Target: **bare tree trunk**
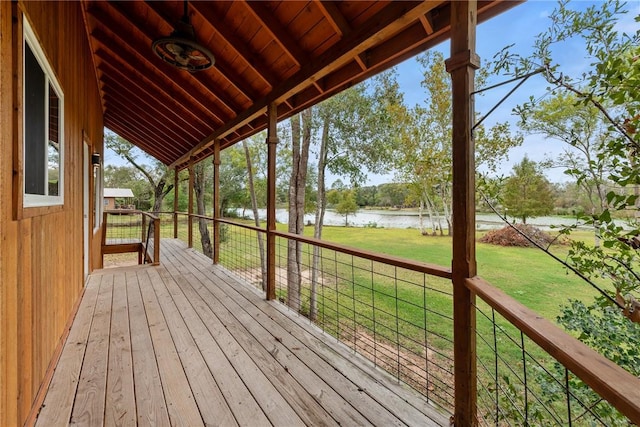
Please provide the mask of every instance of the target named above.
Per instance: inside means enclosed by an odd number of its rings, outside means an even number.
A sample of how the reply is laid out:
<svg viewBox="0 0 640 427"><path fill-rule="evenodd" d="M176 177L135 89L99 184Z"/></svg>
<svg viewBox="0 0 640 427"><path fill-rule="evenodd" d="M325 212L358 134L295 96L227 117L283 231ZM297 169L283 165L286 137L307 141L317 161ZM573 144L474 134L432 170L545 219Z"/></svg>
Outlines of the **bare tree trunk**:
<svg viewBox="0 0 640 427"><path fill-rule="evenodd" d="M328 118L324 118L320 150L318 157L318 175L315 222L314 227L314 238L321 240L324 217L326 210L326 198L325 175L328 147L329 127L330 123ZM309 317L314 322L317 318L317 297L318 281L320 273L320 247L314 245L313 254L311 277L310 304Z"/></svg>
<svg viewBox="0 0 640 427"><path fill-rule="evenodd" d="M425 229L424 226L423 214L424 206L424 202L422 198L420 198L419 209L419 227L420 231L423 236L427 234Z"/></svg>
<svg viewBox="0 0 640 427"><path fill-rule="evenodd" d="M196 197L197 215L206 215L204 196L205 194L205 167L202 161L194 166L194 189ZM208 226L208 220L200 217L198 219L198 225L200 234L203 253L210 258L213 258L213 248L211 242Z"/></svg>
<svg viewBox="0 0 640 427"><path fill-rule="evenodd" d="M292 139L292 171L289 188L289 217L288 232L296 234L302 234L304 230L304 220L305 192L309 150L311 139L311 109L307 109L299 115L295 115L291 117ZM294 311L299 312L301 308L301 244L296 241L288 240L287 285L287 303ZM302 116L302 130L300 122L300 116Z"/></svg>
<svg viewBox="0 0 640 427"><path fill-rule="evenodd" d="M243 147L245 152L248 174L248 181L250 193L252 208L254 217L255 225L259 227L260 225L258 209L254 185L252 163L248 145L245 139L243 141ZM261 270L261 279L263 291L266 291L266 284L267 270L266 257L262 233L256 232L260 256Z"/></svg>

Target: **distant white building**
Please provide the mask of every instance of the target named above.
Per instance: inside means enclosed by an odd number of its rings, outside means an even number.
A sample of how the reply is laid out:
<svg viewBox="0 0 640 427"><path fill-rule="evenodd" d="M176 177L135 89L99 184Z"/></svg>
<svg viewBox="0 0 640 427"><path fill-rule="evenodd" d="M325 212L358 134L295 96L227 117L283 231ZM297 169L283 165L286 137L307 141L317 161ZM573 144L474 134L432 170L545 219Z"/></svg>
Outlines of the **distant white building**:
<svg viewBox="0 0 640 427"><path fill-rule="evenodd" d="M135 209L135 206L133 202L134 195L131 189L127 188L104 188L103 198L104 200L104 210L123 209Z"/></svg>

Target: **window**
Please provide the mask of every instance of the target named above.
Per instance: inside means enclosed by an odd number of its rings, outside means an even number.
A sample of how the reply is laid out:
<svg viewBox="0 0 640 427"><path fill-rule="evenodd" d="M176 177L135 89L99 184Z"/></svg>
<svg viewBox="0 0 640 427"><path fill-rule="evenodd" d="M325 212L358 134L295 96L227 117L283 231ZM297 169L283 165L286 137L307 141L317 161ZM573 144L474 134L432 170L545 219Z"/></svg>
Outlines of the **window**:
<svg viewBox="0 0 640 427"><path fill-rule="evenodd" d="M23 73L23 168L24 196L23 207L62 205L64 201L63 195L64 183L64 135L63 131L64 101L62 90L28 22L24 18Z"/></svg>

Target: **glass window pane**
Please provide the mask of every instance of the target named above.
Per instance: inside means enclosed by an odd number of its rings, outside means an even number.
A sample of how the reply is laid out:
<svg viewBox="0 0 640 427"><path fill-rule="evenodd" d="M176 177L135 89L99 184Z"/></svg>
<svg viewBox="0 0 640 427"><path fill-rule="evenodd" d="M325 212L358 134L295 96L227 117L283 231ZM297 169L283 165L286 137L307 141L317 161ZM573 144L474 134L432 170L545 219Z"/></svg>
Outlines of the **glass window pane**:
<svg viewBox="0 0 640 427"><path fill-rule="evenodd" d="M26 194L46 195L46 173L47 151L44 143L46 139L45 118L45 89L46 83L45 74L28 44L25 44L24 97L24 138L25 142L24 151L24 190Z"/></svg>
<svg viewBox="0 0 640 427"><path fill-rule="evenodd" d="M59 196L60 149L59 132L60 125L59 108L59 98L51 86L49 86L49 130L48 153L48 195L55 196Z"/></svg>

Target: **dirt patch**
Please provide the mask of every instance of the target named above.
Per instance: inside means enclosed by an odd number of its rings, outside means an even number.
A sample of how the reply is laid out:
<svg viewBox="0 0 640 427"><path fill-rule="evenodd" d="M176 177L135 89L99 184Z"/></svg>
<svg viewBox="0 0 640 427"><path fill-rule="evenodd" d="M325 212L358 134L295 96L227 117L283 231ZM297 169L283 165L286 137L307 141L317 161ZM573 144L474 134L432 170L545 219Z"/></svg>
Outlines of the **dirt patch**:
<svg viewBox="0 0 640 427"><path fill-rule="evenodd" d="M131 266L138 265L138 253L123 253L121 254L108 254L104 255L103 268L109 268L118 267Z"/></svg>
<svg viewBox="0 0 640 427"><path fill-rule="evenodd" d="M453 354L448 355L443 352L423 345L415 353L409 350L403 349L392 343L374 339L368 332L359 328L354 335L353 330L348 327L340 332L341 340L378 366L411 386L427 397L431 401L448 410L454 410L451 405L454 387L453 366Z"/></svg>

